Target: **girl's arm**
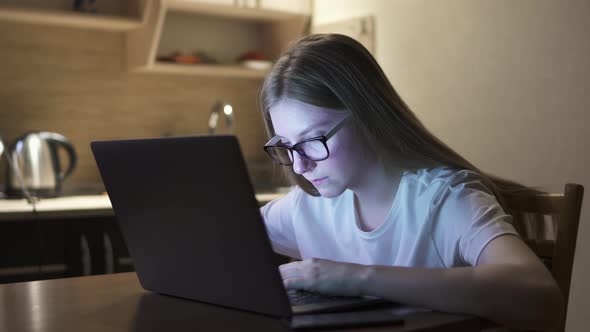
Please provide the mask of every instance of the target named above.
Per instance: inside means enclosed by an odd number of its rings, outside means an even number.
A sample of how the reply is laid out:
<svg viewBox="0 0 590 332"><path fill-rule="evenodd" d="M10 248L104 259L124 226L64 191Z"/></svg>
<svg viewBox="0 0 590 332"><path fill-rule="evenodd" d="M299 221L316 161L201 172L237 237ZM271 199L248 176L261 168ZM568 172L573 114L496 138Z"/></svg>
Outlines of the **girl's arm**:
<svg viewBox="0 0 590 332"><path fill-rule="evenodd" d="M475 267L467 267L432 269L412 268L389 266L369 266L314 259L291 263L281 266L281 272L287 287L299 288L337 294L377 296L401 303L426 307L439 311L471 314L486 318L511 328L539 330L555 330L561 322L564 305L563 297L557 285L549 272L535 255L517 236L505 235L494 239L484 248Z"/></svg>

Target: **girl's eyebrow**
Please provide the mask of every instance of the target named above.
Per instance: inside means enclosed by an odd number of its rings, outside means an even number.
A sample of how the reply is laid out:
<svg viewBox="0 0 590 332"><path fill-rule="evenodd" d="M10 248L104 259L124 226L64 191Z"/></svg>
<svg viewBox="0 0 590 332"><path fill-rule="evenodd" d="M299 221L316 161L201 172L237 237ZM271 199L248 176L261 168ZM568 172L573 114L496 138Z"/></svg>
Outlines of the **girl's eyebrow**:
<svg viewBox="0 0 590 332"><path fill-rule="evenodd" d="M315 131L320 131L331 122L327 119L326 121L322 121L315 125L311 126L307 128L302 131L295 137L297 142L294 143L296 143L305 139L306 139L305 136ZM284 136L275 133L275 136L280 137L283 144L284 143L290 143L289 139L288 139Z"/></svg>
<svg viewBox="0 0 590 332"><path fill-rule="evenodd" d="M302 139L311 132L318 131L330 123L326 121L323 121L313 126L309 127L302 131L296 136L298 139Z"/></svg>
<svg viewBox="0 0 590 332"><path fill-rule="evenodd" d="M298 134L295 144L309 138L303 136L320 129L314 128L309 128ZM283 143L285 145L290 146L295 145L290 143L289 139L285 137L280 135L276 135L276 136L281 138L281 143Z"/></svg>
<svg viewBox="0 0 590 332"><path fill-rule="evenodd" d="M319 126L312 126L314 127L310 127L300 132L297 136L297 138L301 138L305 136L311 132L318 129Z"/></svg>

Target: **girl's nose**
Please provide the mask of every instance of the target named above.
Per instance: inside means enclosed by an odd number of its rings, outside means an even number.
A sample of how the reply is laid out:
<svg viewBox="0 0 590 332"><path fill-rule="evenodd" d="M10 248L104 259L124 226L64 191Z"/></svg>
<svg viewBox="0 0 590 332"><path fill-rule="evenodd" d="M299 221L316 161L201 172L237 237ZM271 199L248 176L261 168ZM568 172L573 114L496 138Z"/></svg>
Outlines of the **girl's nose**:
<svg viewBox="0 0 590 332"><path fill-rule="evenodd" d="M293 170L296 174L300 175L304 173L309 171L313 166L314 162L307 159L303 158L297 152L293 152Z"/></svg>

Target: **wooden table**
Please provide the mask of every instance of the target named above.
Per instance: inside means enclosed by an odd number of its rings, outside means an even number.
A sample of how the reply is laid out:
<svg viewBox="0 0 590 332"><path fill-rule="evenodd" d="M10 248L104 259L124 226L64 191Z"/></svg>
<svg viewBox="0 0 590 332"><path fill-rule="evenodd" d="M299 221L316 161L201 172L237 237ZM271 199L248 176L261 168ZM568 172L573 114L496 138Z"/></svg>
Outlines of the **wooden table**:
<svg viewBox="0 0 590 332"><path fill-rule="evenodd" d="M157 294L142 289L135 273L120 273L104 275L17 283L0 285L0 331L18 332L23 331L109 331L113 332L120 331L288 331L286 325L278 319L265 316ZM469 316L454 315L428 311L404 314L405 321L403 325L398 325L350 329L355 331L478 331L487 324L484 320Z"/></svg>

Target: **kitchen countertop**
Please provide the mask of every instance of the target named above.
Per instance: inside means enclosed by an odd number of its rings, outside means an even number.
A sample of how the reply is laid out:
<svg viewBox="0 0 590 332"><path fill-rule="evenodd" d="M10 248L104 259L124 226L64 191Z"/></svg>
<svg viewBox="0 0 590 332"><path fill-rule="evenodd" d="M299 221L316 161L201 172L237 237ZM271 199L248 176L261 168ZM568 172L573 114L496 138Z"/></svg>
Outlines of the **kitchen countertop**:
<svg viewBox="0 0 590 332"><path fill-rule="evenodd" d="M76 217L101 217L114 215L108 195L104 194L96 195L77 195L42 199L36 203L36 212L38 216L46 219ZM34 217L32 206L24 199L0 199L0 221L9 221L30 219ZM256 197L260 204L264 204L274 199L284 196L286 192L271 192L267 193L257 193Z"/></svg>

